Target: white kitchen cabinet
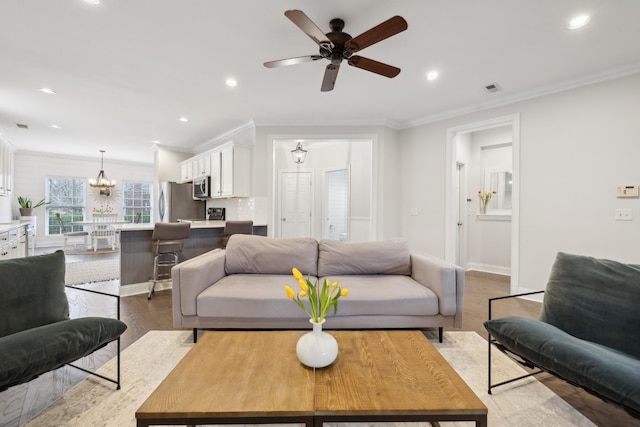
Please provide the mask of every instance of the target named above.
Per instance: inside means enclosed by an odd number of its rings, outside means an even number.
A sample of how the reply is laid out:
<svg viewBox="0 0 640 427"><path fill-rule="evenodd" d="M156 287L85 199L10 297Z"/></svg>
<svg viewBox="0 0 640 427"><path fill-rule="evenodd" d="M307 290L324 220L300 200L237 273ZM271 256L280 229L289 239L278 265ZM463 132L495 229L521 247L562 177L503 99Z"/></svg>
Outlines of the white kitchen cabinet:
<svg viewBox="0 0 640 427"><path fill-rule="evenodd" d="M251 161L250 150L247 148L230 145L217 150L212 153L212 187L211 198L246 197L250 196ZM214 184L217 180L218 183Z"/></svg>
<svg viewBox="0 0 640 427"><path fill-rule="evenodd" d="M210 183L211 187L211 191L210 193L212 198L219 197L221 196L221 158L221 151L215 151L210 154L211 164L211 181Z"/></svg>
<svg viewBox="0 0 640 427"><path fill-rule="evenodd" d="M211 154L206 154L200 156L195 159L193 163L194 171L193 177L195 178L200 177L211 176Z"/></svg>
<svg viewBox="0 0 640 427"><path fill-rule="evenodd" d="M188 160L181 163L181 182L187 182L192 181L194 176L193 173L193 162L192 160Z"/></svg>

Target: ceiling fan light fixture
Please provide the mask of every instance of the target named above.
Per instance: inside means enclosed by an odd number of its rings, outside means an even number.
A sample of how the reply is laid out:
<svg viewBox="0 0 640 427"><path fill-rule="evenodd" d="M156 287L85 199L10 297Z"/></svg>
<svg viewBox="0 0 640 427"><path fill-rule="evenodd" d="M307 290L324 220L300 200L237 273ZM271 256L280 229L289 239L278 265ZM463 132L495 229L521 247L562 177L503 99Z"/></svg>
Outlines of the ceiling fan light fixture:
<svg viewBox="0 0 640 427"><path fill-rule="evenodd" d="M292 156L294 163L299 164L305 163L304 162L307 154L307 150L304 150L302 146L301 142L298 142L295 149L291 151Z"/></svg>
<svg viewBox="0 0 640 427"><path fill-rule="evenodd" d="M106 189L110 188L115 187L116 183L115 180L109 180L106 175L104 171L103 163L104 159L104 154L105 150L100 150L101 154L101 168L95 180L91 179L89 181L89 185L95 188Z"/></svg>

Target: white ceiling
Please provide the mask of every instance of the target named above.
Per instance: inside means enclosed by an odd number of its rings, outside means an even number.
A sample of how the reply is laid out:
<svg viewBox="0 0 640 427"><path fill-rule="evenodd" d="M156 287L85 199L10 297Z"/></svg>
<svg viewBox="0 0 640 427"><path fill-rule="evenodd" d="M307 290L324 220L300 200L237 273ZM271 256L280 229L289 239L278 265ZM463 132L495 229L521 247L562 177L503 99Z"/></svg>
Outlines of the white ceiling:
<svg viewBox="0 0 640 427"><path fill-rule="evenodd" d="M640 71L640 0L327 0L310 2L287 0L104 0L101 6L91 6L80 0L1 0L0 5L0 133L18 149L99 158L99 149L106 149L105 162L112 158L152 163L154 142L188 151L246 124L384 124L400 128L616 76ZM346 22L344 31L355 36L397 14L408 20L408 30L361 51L360 55L402 68L400 75L392 80L342 64L334 92L319 92L326 60L269 70L261 64L266 61L318 53L316 44L283 15L287 9L301 9L322 29L329 32L328 21L337 16ZM565 28L567 21L578 13L592 14L590 25L572 32ZM483 87L495 81L503 90L490 95ZM427 83L425 73L437 69L441 78ZM237 78L239 85L231 89L224 84L227 77ZM39 92L42 86L55 90L56 96ZM16 123L29 125L29 130L17 128ZM177 120L182 115L190 119L186 124Z"/></svg>

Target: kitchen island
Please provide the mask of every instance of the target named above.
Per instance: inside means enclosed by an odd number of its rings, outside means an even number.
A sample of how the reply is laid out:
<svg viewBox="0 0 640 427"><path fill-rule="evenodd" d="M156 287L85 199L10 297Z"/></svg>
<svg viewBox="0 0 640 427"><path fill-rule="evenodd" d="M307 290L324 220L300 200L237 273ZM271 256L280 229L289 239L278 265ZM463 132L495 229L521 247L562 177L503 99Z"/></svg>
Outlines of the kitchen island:
<svg viewBox="0 0 640 427"><path fill-rule="evenodd" d="M152 248L152 242L153 224L123 224L115 227L120 231L120 283L121 287L135 284L148 283L152 277L154 254ZM190 237L185 240L183 250L179 258L181 262L217 248L222 248L222 239L224 231L225 221L203 221L191 221ZM254 225L252 234L267 236L267 225ZM130 293L121 289L121 294L126 295Z"/></svg>

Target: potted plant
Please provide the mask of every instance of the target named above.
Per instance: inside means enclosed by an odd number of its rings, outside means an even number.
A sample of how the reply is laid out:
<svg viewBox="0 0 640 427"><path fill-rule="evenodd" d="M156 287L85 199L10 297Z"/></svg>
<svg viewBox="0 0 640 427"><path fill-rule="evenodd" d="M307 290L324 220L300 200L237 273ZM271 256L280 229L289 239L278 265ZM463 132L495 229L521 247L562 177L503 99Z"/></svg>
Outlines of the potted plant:
<svg viewBox="0 0 640 427"><path fill-rule="evenodd" d="M18 202L20 206L19 210L22 217L23 216L31 216L33 209L41 206L46 204L45 199L41 200L34 205L31 199L20 196L18 198Z"/></svg>

